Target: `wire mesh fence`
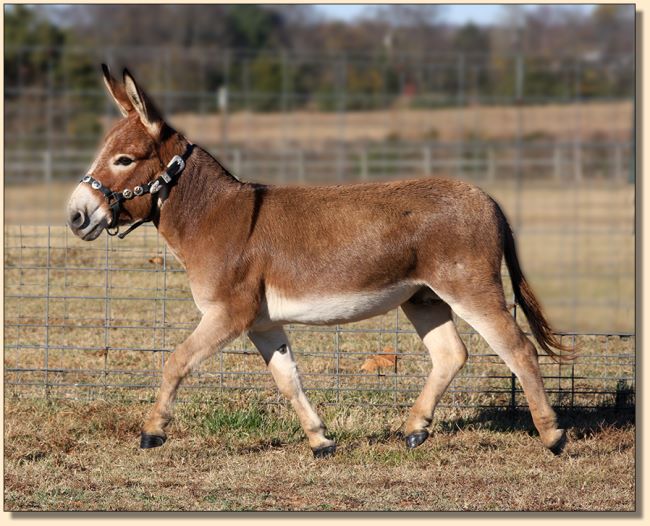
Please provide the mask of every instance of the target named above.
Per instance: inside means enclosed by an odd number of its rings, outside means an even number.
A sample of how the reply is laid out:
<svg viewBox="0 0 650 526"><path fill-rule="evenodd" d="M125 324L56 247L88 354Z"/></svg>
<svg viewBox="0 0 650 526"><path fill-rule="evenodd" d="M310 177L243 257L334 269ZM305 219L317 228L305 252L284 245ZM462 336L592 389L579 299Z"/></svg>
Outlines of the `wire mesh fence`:
<svg viewBox="0 0 650 526"><path fill-rule="evenodd" d="M634 209L633 56L627 55L593 58L510 55L494 59L479 53L429 57L283 53L252 55L245 50L194 48L181 53L159 48L11 48L15 66L5 78L5 382L8 396L152 398L167 354L196 326L199 314L192 302L185 275L152 228L142 228L121 242L107 237L88 245L76 239L62 226L65 199L94 156L94 149L118 114L102 88L97 64L137 64L136 74L173 125L221 159L238 176L255 182L319 184L444 175L477 182L501 203L514 229L523 266L556 328L582 351L573 365L558 365L542 354L542 369L553 404L572 407L627 406L634 403L635 351ZM308 389L324 403L339 402L408 405L415 399L432 365L425 350L403 313L397 311L351 325L321 328L293 326L288 330ZM526 402L511 372L470 327L457 320L471 358L443 400L443 405L516 407ZM207 362L186 382L182 393L256 389L278 396L261 358L244 336ZM371 372L364 364L383 353L396 360ZM43 81L31 82L29 76L35 56L42 57ZM531 80L547 78L557 88L549 96ZM305 84L309 78L327 79L328 90L314 90ZM257 71L272 71L277 82L267 85ZM359 79L376 79L376 84L365 84Z"/></svg>
<svg viewBox="0 0 650 526"><path fill-rule="evenodd" d="M450 143L439 144L411 142L400 144L363 144L343 147L334 151L320 151L297 146L289 149L282 148L271 150L242 145L223 151L216 145L212 149L220 160L240 178L257 182L314 184L332 182L358 182L393 178L410 174L437 176L449 174L487 185L517 179L517 170L524 170L528 181L534 180L556 184L598 181L629 182L631 178L631 143L622 141L589 143L540 142L518 146L503 141L488 143ZM8 151L5 161L5 169L11 176L7 184L28 184L68 180L75 174L83 174L94 158L95 150L53 151L37 151Z"/></svg>
<svg viewBox="0 0 650 526"><path fill-rule="evenodd" d="M155 394L163 365L170 351L191 332L200 316L192 301L185 273L168 253L153 228L143 228L120 243L108 237L89 246L70 235L65 227L16 225L5 228L5 383L7 396L87 398L151 399ZM377 318L343 326L325 327L290 326L288 330L307 388L323 403L339 403L409 405L416 399L430 368L430 359L405 316L397 310ZM539 360L552 403L564 407L627 407L634 403L635 337L632 332L587 333L564 333L562 339L580 347L581 357L573 364L557 364L542 354ZM443 400L443 405L458 407L518 407L526 404L519 386L509 369L462 320L456 320L471 357ZM203 364L184 384L181 399L191 397L192 393L237 390L260 390L278 396L266 366L245 336L240 338ZM388 362L377 362L377 356L389 357Z"/></svg>

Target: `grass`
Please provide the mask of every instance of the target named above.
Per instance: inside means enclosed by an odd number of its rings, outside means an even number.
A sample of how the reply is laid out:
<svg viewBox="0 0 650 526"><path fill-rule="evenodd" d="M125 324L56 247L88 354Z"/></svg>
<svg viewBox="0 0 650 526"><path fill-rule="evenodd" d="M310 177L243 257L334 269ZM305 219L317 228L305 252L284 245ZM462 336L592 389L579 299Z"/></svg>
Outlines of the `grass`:
<svg viewBox="0 0 650 526"><path fill-rule="evenodd" d="M101 239L90 246L72 238L63 227L16 226L34 211L26 205L39 193L24 187L7 190L9 217L5 231L5 509L10 510L440 510L634 510L634 423L626 408L634 404L634 387L621 379L635 377L635 338L612 336L579 336L576 341L584 354L574 366L558 366L541 357L546 386L555 405L597 405L595 410L566 409L563 418L571 429L567 454L556 459L541 446L527 412L511 414L492 410L461 410L462 405L509 405L510 371L463 322L459 324L471 358L446 395L434 425L435 434L419 449L407 452L399 434L407 411L393 406L412 404L431 365L416 335L394 332L410 327L403 315L392 313L346 327L360 332L307 332L294 328L290 335L309 395L340 445L336 458L314 461L293 410L281 400L263 363L243 337L185 381L169 442L162 448L144 452L137 449L140 424L154 399L164 356L194 328L199 316L190 299L187 278L170 256L163 267L148 260L163 253L162 241L145 227L123 241ZM521 262L555 326L561 329L634 331L634 187L591 184L579 187L496 187L491 190L517 227ZM360 368L368 354L377 352L389 344L400 351L397 369L362 375ZM69 190L60 188L46 196L54 202ZM526 405L518 390L515 403Z"/></svg>
<svg viewBox="0 0 650 526"><path fill-rule="evenodd" d="M393 108L389 110L346 112L343 121L340 114L309 111L292 111L288 113L262 113L236 112L228 115L228 139L234 143L274 145L284 141L293 144L307 144L311 148L324 148L334 141L383 141L397 138L405 140L425 140L432 136L441 141L465 140L470 136L484 140L511 138L522 132L524 136L538 135L571 140L579 133L583 138L602 136L629 138L633 107L631 101L583 102L579 104L552 104L521 106L488 106L476 105L460 108L425 109L421 108ZM221 127L220 115L177 114L169 116L169 122L199 144L219 144ZM521 122L526 123L523 130L517 129Z"/></svg>
<svg viewBox="0 0 650 526"><path fill-rule="evenodd" d="M406 413L392 409L324 407L319 408L340 446L335 457L324 460L314 460L289 404L271 404L251 393L243 394L239 397L197 399L188 404L180 404L170 430L170 438L162 448L144 451L137 449L140 424L149 406L135 403L17 400L7 402L5 417L5 510L32 510L206 510L377 511L381 510L476 511L631 511L635 508L634 451L634 426L632 414L607 410L568 413L562 417L573 422L566 454L556 458L542 447L526 412L512 414L496 411L440 411L432 437L414 452L405 448L399 432Z"/></svg>

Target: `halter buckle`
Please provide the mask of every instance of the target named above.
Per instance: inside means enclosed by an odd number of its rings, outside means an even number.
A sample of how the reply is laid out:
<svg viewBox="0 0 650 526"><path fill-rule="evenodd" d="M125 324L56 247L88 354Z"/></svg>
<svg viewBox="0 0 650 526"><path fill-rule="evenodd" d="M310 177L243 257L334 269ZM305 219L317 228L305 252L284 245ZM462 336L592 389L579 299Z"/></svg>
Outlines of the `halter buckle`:
<svg viewBox="0 0 650 526"><path fill-rule="evenodd" d="M175 176L184 169L185 165L183 158L179 155L175 155L168 164L165 170L161 176L166 183L169 183L172 179Z"/></svg>
<svg viewBox="0 0 650 526"><path fill-rule="evenodd" d="M149 191L152 195L153 194L157 193L160 189L160 187L161 185L159 180L155 180L151 185Z"/></svg>

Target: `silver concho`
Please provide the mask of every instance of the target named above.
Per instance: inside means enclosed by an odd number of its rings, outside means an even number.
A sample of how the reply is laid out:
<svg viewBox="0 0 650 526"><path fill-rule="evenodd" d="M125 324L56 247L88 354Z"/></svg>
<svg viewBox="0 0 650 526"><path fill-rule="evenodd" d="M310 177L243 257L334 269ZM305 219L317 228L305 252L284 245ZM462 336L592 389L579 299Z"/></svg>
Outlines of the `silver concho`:
<svg viewBox="0 0 650 526"><path fill-rule="evenodd" d="M82 182L86 183L90 182L91 178L88 174L87 176L83 177Z"/></svg>
<svg viewBox="0 0 650 526"><path fill-rule="evenodd" d="M101 187L101 183L98 181L94 181L91 183L91 187L94 189L99 189Z"/></svg>
<svg viewBox="0 0 650 526"><path fill-rule="evenodd" d="M142 195L143 191L143 189L141 186L137 186L133 189L133 193L137 196L138 196Z"/></svg>
<svg viewBox="0 0 650 526"><path fill-rule="evenodd" d="M151 186L150 189L150 193L154 194L159 191L160 187L160 183L157 179Z"/></svg>
<svg viewBox="0 0 650 526"><path fill-rule="evenodd" d="M122 192L123 197L126 199L131 199L133 196L132 190L126 189Z"/></svg>

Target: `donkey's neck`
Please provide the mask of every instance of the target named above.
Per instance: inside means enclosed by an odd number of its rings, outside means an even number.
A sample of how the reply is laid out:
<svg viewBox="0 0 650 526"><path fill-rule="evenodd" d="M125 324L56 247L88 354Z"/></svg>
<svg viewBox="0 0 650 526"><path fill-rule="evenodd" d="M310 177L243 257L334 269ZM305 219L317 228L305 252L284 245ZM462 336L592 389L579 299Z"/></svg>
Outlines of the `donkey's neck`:
<svg viewBox="0 0 650 526"><path fill-rule="evenodd" d="M156 226L173 251L180 256L182 252L182 240L198 229L201 217L211 210L217 208L222 200L228 199L245 185L232 176L210 153L195 145L183 170L167 199L161 206L159 216L155 222ZM160 153L166 162L175 155L183 155L189 143L178 134Z"/></svg>

